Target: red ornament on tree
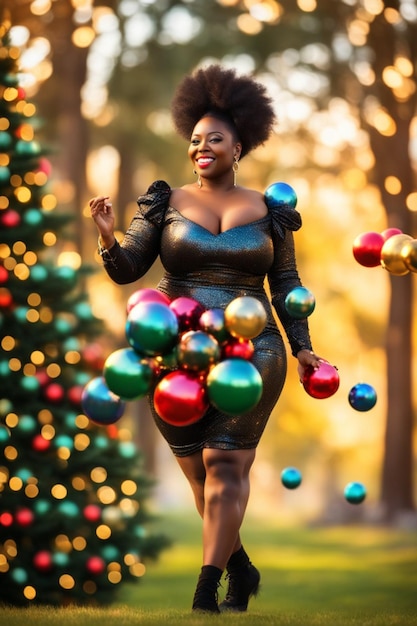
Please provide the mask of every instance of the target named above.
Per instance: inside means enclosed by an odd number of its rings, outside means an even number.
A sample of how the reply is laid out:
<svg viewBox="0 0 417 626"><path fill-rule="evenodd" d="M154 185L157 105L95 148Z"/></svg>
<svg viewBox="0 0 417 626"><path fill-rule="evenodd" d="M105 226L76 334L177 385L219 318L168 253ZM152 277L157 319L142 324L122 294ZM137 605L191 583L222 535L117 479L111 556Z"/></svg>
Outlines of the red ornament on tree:
<svg viewBox="0 0 417 626"><path fill-rule="evenodd" d="M75 385L68 390L67 395L68 398L72 405L81 406L81 400L84 388L84 386L79 385Z"/></svg>
<svg viewBox="0 0 417 626"><path fill-rule="evenodd" d="M32 448L37 452L45 452L50 448L51 444L50 440L45 439L40 433L33 438L32 443Z"/></svg>
<svg viewBox="0 0 417 626"><path fill-rule="evenodd" d="M57 403L61 402L64 397L65 393L64 388L60 384L56 383L50 383L44 390L44 395L47 400L53 403Z"/></svg>
<svg viewBox="0 0 417 626"><path fill-rule="evenodd" d="M254 346L251 340L236 338L231 338L222 346L223 359L236 358L241 358L247 360L251 360L253 356L254 352Z"/></svg>
<svg viewBox="0 0 417 626"><path fill-rule="evenodd" d="M0 308L8 309L11 306L13 302L13 298L11 292L6 288L0 288Z"/></svg>
<svg viewBox="0 0 417 626"><path fill-rule="evenodd" d="M91 574L96 576L102 574L106 567L105 561L101 557L97 556L92 556L87 559L86 564L86 570Z"/></svg>
<svg viewBox="0 0 417 626"><path fill-rule="evenodd" d="M100 521L102 512L101 508L97 505L93 504L89 504L84 508L83 513L84 516L86 520L93 523L96 522Z"/></svg>
<svg viewBox="0 0 417 626"><path fill-rule="evenodd" d="M6 228L14 228L18 226L21 222L21 218L20 214L16 211L12 209L7 210L0 213L0 224Z"/></svg>
<svg viewBox="0 0 417 626"><path fill-rule="evenodd" d="M33 558L33 563L35 568L40 572L47 572L51 570L53 566L53 561L52 556L50 552L45 550L43 550L36 553Z"/></svg>
<svg viewBox="0 0 417 626"><path fill-rule="evenodd" d="M3 284L7 282L9 277L9 273L8 272L4 266L0 265L0 284Z"/></svg>
<svg viewBox="0 0 417 626"><path fill-rule="evenodd" d="M28 508L20 508L15 514L15 519L18 525L23 527L27 527L31 525L33 522L35 517L33 512Z"/></svg>

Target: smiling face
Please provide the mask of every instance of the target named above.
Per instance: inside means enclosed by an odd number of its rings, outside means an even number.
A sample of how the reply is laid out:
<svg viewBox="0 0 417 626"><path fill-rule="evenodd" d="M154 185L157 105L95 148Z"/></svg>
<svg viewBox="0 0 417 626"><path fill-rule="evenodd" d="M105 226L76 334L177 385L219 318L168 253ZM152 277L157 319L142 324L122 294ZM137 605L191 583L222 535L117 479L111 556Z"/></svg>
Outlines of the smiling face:
<svg viewBox="0 0 417 626"><path fill-rule="evenodd" d="M195 169L200 176L212 179L226 175L232 175L232 169L234 160L239 159L241 151L241 145L228 123L213 116L207 115L201 119L196 125L193 131L189 148L188 153Z"/></svg>

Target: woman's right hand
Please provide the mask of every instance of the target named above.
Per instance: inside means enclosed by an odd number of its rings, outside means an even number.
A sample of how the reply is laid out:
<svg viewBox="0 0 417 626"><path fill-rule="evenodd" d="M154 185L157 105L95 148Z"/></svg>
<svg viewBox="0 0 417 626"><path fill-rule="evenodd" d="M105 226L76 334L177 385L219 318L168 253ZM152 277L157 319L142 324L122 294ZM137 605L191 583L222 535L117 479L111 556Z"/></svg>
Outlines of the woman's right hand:
<svg viewBox="0 0 417 626"><path fill-rule="evenodd" d="M105 240L114 237L114 228L115 218L111 202L108 196L99 196L91 199L89 203L92 218L95 222L101 236Z"/></svg>

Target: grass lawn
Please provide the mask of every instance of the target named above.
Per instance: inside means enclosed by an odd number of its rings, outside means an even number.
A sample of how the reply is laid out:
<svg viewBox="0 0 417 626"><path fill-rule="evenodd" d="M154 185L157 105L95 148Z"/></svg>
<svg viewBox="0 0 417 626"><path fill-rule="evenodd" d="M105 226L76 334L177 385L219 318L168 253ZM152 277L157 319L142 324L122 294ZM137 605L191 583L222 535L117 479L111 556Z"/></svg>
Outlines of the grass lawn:
<svg viewBox="0 0 417 626"><path fill-rule="evenodd" d="M164 529L174 541L173 547L163 553L158 562L148 564L147 573L138 585L121 586L118 601L107 608L68 607L60 609L37 607L25 609L0 609L0 624L8 626L132 626L140 624L144 626L224 623L228 626L243 624L250 626L265 625L290 626L417 626L417 532L360 526L317 528L284 528L252 519L247 521L244 531L245 545L262 574L262 585L260 595L251 601L248 613L216 616L194 615L189 611L200 564L200 528L196 514L187 512L168 517ZM227 582L223 581L219 596L224 594Z"/></svg>

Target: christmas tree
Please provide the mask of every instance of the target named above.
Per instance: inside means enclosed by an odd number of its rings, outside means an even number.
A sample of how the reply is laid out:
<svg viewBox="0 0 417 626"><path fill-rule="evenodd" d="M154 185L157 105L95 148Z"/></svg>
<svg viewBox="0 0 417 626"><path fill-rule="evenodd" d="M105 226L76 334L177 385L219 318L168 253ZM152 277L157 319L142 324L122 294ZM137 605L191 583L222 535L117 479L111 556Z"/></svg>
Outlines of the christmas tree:
<svg viewBox="0 0 417 626"><path fill-rule="evenodd" d="M70 223L70 217L59 212L55 196L49 190L50 164L40 143L35 138L35 106L26 100L24 90L19 86L18 51L7 43L7 32L0 34L0 440L0 601L18 605L32 603L56 604L94 601L98 603L111 601L122 583L139 579L145 572L144 560L156 557L168 543L165 537L150 533L147 528L152 519L145 505L151 486L141 464L141 456L126 428L119 429L119 423L100 427L83 414L81 400L86 384L101 373L104 360L99 341L103 323L94 316L83 286L83 266L57 264L59 245Z"/></svg>

